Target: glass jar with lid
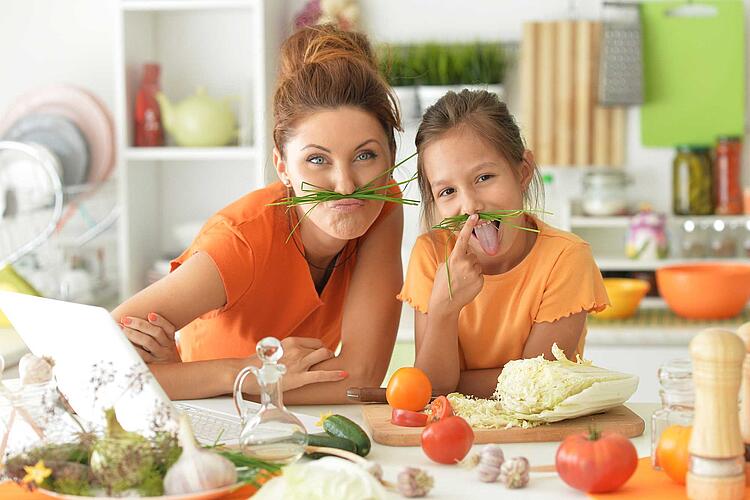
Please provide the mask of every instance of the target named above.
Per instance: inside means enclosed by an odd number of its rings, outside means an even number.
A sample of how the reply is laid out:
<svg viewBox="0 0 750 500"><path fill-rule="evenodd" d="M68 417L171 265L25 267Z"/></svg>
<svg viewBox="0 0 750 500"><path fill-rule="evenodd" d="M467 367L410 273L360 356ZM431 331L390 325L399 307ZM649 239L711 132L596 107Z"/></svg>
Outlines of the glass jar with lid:
<svg viewBox="0 0 750 500"><path fill-rule="evenodd" d="M682 223L681 246L681 256L684 258L704 258L707 254L707 245L706 236L699 226L692 220L688 219Z"/></svg>
<svg viewBox="0 0 750 500"><path fill-rule="evenodd" d="M661 408L653 413L651 423L651 450L652 464L654 468L660 469L656 459L656 448L662 433L666 428L672 425L688 426L692 425L694 406L694 390L692 378L692 365L690 359L676 359L663 364L657 372L660 385Z"/></svg>
<svg viewBox="0 0 750 500"><path fill-rule="evenodd" d="M712 167L709 148L704 146L680 146L673 162L673 212L677 215L711 215L714 211Z"/></svg>
<svg viewBox="0 0 750 500"><path fill-rule="evenodd" d="M612 169L598 169L586 173L583 178L582 208L584 213L591 216L607 216L622 215L628 213L628 203L626 190L629 180L624 171Z"/></svg>
<svg viewBox="0 0 750 500"><path fill-rule="evenodd" d="M737 215L743 212L743 197L741 187L741 165L742 145L740 137L733 137L723 136L718 138L715 151L714 172L714 185L716 208L716 213L724 215Z"/></svg>
<svg viewBox="0 0 750 500"><path fill-rule="evenodd" d="M727 224L722 220L715 220L712 225L713 230L710 242L710 256L720 258L734 258L737 254L737 241L735 235L735 226L731 226Z"/></svg>

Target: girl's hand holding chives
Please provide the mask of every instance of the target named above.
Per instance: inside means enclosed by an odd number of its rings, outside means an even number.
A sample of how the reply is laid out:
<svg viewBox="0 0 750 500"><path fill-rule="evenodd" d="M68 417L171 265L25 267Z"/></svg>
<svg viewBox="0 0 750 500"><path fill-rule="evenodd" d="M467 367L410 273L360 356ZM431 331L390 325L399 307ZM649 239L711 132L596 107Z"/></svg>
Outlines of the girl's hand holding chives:
<svg viewBox="0 0 750 500"><path fill-rule="evenodd" d="M436 309L457 314L478 295L483 286L484 280L481 267L476 256L470 248L469 243L474 228L478 221L478 215L473 214L468 219L459 233L456 243L448 259L448 270L445 263L437 268L429 309L432 311ZM450 275L450 290L448 280Z"/></svg>

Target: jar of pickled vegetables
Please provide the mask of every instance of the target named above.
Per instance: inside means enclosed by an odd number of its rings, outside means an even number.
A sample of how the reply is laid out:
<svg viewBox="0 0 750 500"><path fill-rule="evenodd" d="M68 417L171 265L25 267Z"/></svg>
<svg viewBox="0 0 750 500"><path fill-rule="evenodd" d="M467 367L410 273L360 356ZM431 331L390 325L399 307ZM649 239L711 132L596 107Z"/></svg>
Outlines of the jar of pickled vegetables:
<svg viewBox="0 0 750 500"><path fill-rule="evenodd" d="M742 145L740 137L719 137L717 143L715 151L714 174L714 186L716 209L716 214L727 215L734 215L741 214L743 210L743 200L741 186L741 155Z"/></svg>
<svg viewBox="0 0 750 500"><path fill-rule="evenodd" d="M709 148L704 146L680 146L673 162L673 210L676 215L711 215L714 211L712 167Z"/></svg>

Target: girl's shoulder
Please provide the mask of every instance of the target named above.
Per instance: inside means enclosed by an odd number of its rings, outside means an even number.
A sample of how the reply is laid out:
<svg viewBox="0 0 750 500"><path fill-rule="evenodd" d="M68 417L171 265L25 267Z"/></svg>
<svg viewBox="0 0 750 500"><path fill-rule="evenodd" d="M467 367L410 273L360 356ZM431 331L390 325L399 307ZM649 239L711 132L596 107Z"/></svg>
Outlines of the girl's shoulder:
<svg viewBox="0 0 750 500"><path fill-rule="evenodd" d="M593 262L593 257L589 243L576 234L555 227L538 220L536 222L539 229L538 240L534 250L535 261L540 262L545 262L552 265L563 259L567 261L573 260L582 263Z"/></svg>
<svg viewBox="0 0 750 500"><path fill-rule="evenodd" d="M420 235L417 239L413 248L413 252L418 253L423 253L431 255L442 255L446 252L450 253L455 245L456 239L456 234L446 230L440 229L428 231Z"/></svg>

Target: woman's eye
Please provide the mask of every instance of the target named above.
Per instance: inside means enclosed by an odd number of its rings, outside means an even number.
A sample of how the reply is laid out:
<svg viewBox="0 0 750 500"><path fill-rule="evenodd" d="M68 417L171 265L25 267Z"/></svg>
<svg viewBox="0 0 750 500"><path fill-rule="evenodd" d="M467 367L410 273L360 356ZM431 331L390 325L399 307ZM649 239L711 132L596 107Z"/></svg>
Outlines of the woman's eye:
<svg viewBox="0 0 750 500"><path fill-rule="evenodd" d="M369 151L365 151L365 152L360 153L356 156L356 160L359 161L363 161L376 158L378 156L373 152Z"/></svg>
<svg viewBox="0 0 750 500"><path fill-rule="evenodd" d="M322 164L325 162L325 158L321 156L312 156L307 159L308 162L318 165Z"/></svg>
<svg viewBox="0 0 750 500"><path fill-rule="evenodd" d="M480 176L479 176L477 180L480 182L484 182L488 180L493 177L493 176L489 174L485 174Z"/></svg>
<svg viewBox="0 0 750 500"><path fill-rule="evenodd" d="M446 188L442 190L441 190L438 195L440 197L447 196L454 193L456 191L452 188Z"/></svg>

